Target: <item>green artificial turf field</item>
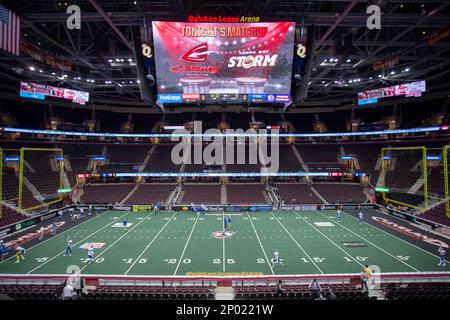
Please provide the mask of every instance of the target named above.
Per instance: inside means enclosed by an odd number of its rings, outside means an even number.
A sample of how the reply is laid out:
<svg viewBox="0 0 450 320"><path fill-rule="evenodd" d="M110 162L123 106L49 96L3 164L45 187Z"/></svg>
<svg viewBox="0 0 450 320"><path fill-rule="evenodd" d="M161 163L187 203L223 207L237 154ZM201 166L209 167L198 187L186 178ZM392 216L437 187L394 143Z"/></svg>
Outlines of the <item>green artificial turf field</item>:
<svg viewBox="0 0 450 320"><path fill-rule="evenodd" d="M207 213L199 217L191 212L161 212L157 215L145 212L115 212L103 213L98 217L87 220L26 250L26 260L16 264L14 256L0 263L0 274L29 274L62 275L68 273L68 266L79 266L82 274L91 275L193 276L198 275L284 275L359 273L363 265L379 265L381 272L415 272L450 271L450 264L439 268L437 256L366 223L361 226L356 218L344 212L340 223L335 222L335 211L228 213L232 220L229 237L222 238L223 212ZM94 264L86 264L88 250L80 248L89 243L96 243ZM74 241L73 256L63 256L68 236ZM270 263L274 250L278 250L285 265ZM125 216L129 222L128 230L123 228L122 222Z"/></svg>

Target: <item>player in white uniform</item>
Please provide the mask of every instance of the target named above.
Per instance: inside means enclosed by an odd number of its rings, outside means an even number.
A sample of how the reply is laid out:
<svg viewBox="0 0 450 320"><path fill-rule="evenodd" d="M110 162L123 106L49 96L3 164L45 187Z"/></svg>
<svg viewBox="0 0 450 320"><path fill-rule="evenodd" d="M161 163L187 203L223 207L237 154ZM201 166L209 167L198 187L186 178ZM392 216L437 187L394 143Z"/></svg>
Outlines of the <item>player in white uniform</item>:
<svg viewBox="0 0 450 320"><path fill-rule="evenodd" d="M93 262L94 256L94 248L92 247L91 246L88 250L88 259L87 263L90 264L94 263Z"/></svg>
<svg viewBox="0 0 450 320"><path fill-rule="evenodd" d="M275 264L279 264L284 265L284 259L283 259L279 257L279 253L277 249L276 248L273 254L274 256L271 260L272 264L272 268L273 268Z"/></svg>
<svg viewBox="0 0 450 320"><path fill-rule="evenodd" d="M341 222L341 211L338 207L336 219L338 222Z"/></svg>
<svg viewBox="0 0 450 320"><path fill-rule="evenodd" d="M68 237L66 249L64 256L71 256L72 252L73 243L71 238L69 237Z"/></svg>
<svg viewBox="0 0 450 320"><path fill-rule="evenodd" d="M360 211L358 215L359 223L362 225L364 222L364 216L362 212Z"/></svg>
<svg viewBox="0 0 450 320"><path fill-rule="evenodd" d="M445 259L446 255L446 251L443 247L439 247L438 251L439 253L439 262L438 266L446 266Z"/></svg>

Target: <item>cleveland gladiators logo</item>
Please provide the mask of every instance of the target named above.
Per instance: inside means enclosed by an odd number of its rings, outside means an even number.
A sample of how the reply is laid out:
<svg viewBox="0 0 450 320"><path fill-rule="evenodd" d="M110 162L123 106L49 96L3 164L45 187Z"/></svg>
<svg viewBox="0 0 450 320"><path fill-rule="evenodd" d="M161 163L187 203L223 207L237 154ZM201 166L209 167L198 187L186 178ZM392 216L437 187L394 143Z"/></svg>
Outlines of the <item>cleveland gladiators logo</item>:
<svg viewBox="0 0 450 320"><path fill-rule="evenodd" d="M215 231L210 235L213 237L220 240L230 238L237 232L231 231Z"/></svg>

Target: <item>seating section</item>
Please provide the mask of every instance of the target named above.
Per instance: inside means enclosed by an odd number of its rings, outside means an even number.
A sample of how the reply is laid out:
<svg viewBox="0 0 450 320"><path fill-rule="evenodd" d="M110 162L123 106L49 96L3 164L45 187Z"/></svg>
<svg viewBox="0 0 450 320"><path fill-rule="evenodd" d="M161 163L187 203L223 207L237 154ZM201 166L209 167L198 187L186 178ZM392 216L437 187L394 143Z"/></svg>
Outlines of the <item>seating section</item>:
<svg viewBox="0 0 450 320"><path fill-rule="evenodd" d="M383 284L382 289L385 294L385 298L388 300L429 300L427 301L436 300L450 300L450 282L444 282L442 283L419 283L397 284Z"/></svg>
<svg viewBox="0 0 450 320"><path fill-rule="evenodd" d="M101 285L84 296L80 299L105 300L196 300L214 300L214 288L206 286L202 287L190 286L126 286L122 285L118 286L113 286ZM63 285L0 285L0 294L6 295L13 300L56 300L61 299Z"/></svg>
<svg viewBox="0 0 450 320"><path fill-rule="evenodd" d="M232 172L236 173L247 172L261 172L261 162L259 158L254 153L250 158L250 150L247 144L245 147L245 154L239 154L238 158L238 148L234 147L234 157L233 164L226 162L226 172ZM244 164L238 164L238 160L244 161ZM250 163L250 159L251 161L257 163ZM225 156L226 158L226 151Z"/></svg>
<svg viewBox="0 0 450 320"><path fill-rule="evenodd" d="M307 184L282 184L280 183L275 185L276 188L278 188L279 194L286 205L299 204L322 204L323 202L311 189Z"/></svg>
<svg viewBox="0 0 450 320"><path fill-rule="evenodd" d="M450 226L450 218L446 216L445 207L445 202L444 202L439 205L428 210L421 214L420 213L420 217L425 219L430 220L443 225Z"/></svg>
<svg viewBox="0 0 450 320"><path fill-rule="evenodd" d="M303 171L303 169L293 150L291 145L280 145L279 148L279 170L277 171L284 172L292 172Z"/></svg>
<svg viewBox="0 0 450 320"><path fill-rule="evenodd" d="M296 146L303 160L306 164L311 163L338 163L338 156L340 153L339 146L331 144L326 144L318 145L310 144L308 145L298 145Z"/></svg>
<svg viewBox="0 0 450 320"><path fill-rule="evenodd" d="M177 201L178 204L188 204L192 203L197 204L201 203L204 204L221 204L221 184L183 184L181 194Z"/></svg>
<svg viewBox="0 0 450 320"><path fill-rule="evenodd" d="M269 203L265 196L265 185L261 184L227 184L227 204L264 204Z"/></svg>
<svg viewBox="0 0 450 320"><path fill-rule="evenodd" d="M0 285L0 293L8 296L14 300L55 300L60 299L62 293L63 287L62 285Z"/></svg>
<svg viewBox="0 0 450 320"><path fill-rule="evenodd" d="M171 192L176 188L176 184L143 184L138 186L136 190L125 202L126 205L139 204L146 205L160 203L165 203Z"/></svg>
<svg viewBox="0 0 450 320"><path fill-rule="evenodd" d="M75 186L76 184L76 176L79 174L88 173L88 172L87 168L89 163L89 159L85 158L73 158L69 159L72 171L66 171L67 176L69 180L71 187Z"/></svg>
<svg viewBox="0 0 450 320"><path fill-rule="evenodd" d="M87 298L92 297L93 299L108 300L176 300L180 299L187 300L210 300L214 299L214 288L205 286L206 287L186 286L108 286L105 285L99 286Z"/></svg>
<svg viewBox="0 0 450 320"><path fill-rule="evenodd" d="M346 154L347 155L356 157L358 163L362 172L370 174L370 180L371 184L375 186L377 182L379 175L379 170L375 170L377 162L381 155L381 149L386 146L385 144L375 143L369 144L347 144L343 146Z"/></svg>
<svg viewBox="0 0 450 320"><path fill-rule="evenodd" d="M143 163L151 147L152 146L146 145L108 145L107 148L107 154L109 157L109 163L132 164L138 164L138 165Z"/></svg>
<svg viewBox="0 0 450 320"><path fill-rule="evenodd" d="M428 192L431 193L435 194L436 196L444 198L445 191L444 182L444 170L442 165L439 165L441 166L431 168L431 170L429 167L429 173L427 181L428 185ZM423 193L424 187L424 186L423 185L420 189ZM449 177L450 179L450 174Z"/></svg>
<svg viewBox="0 0 450 320"><path fill-rule="evenodd" d="M194 152L198 152L196 150L200 151L200 144L196 144L191 146L190 152L190 157L185 158L187 163L186 163L184 168L184 172L194 173L203 172L204 168L203 164L195 164L194 161L195 161L194 156ZM222 165L224 161L222 158L221 162L217 161L217 165ZM206 145L201 145L202 155ZM203 158L200 160L203 161Z"/></svg>
<svg viewBox="0 0 450 320"><path fill-rule="evenodd" d="M57 192L60 187L60 176L58 168L55 161L55 156L59 156L56 152L50 151L27 151L25 155L24 159L33 170L25 170L25 176L38 190L42 195L52 195L57 194ZM52 168L51 161L55 163L54 171Z"/></svg>
<svg viewBox="0 0 450 320"><path fill-rule="evenodd" d="M3 184L2 188L3 194L3 198L2 196L3 201L8 201L17 206L18 204L19 183L19 179L14 170L9 169L5 168L3 172ZM23 185L22 194L22 206L25 208L30 208L38 205L41 203L35 199L33 195L29 190L26 185Z"/></svg>
<svg viewBox="0 0 450 320"><path fill-rule="evenodd" d="M316 190L330 203L339 202L343 203L356 202L360 203L366 201L366 197L363 192L363 188L360 184L332 183L318 183L313 185Z"/></svg>
<svg viewBox="0 0 450 320"><path fill-rule="evenodd" d="M301 300L316 300L319 296L315 293L310 291L307 285L284 285L282 288L282 292L277 292L277 286L249 286L235 287L236 299L252 300L276 299ZM324 299L329 298L331 292L333 292L338 300L368 300L369 298L367 294L354 286L350 284L321 284L322 294Z"/></svg>
<svg viewBox="0 0 450 320"><path fill-rule="evenodd" d="M71 171L67 167L65 170L71 186L72 187L76 185L76 178L77 174L90 173L93 171L91 170L87 170L91 157L94 156L102 155L103 151L104 145L100 144L83 144L81 148L79 144L65 144L59 147L63 149L66 160L70 163Z"/></svg>
<svg viewBox="0 0 450 320"><path fill-rule="evenodd" d="M82 299L103 300L214 300L214 287L204 286L175 286L115 285L100 285L86 295L83 295ZM450 300L450 282L413 282L411 283L385 283L380 286L386 300ZM314 300L318 299L318 294L309 290L308 285L282 285L282 292L278 291L276 286L259 285L255 286L234 286L236 300L261 300L272 299L295 300ZM63 285L0 285L0 294L15 300L56 300L61 299ZM376 296L369 298L368 294L352 284L345 283L343 284L321 284L321 294L323 299L329 299L333 293L337 300L377 300Z"/></svg>
<svg viewBox="0 0 450 320"><path fill-rule="evenodd" d="M171 153L174 145L158 145L154 151L147 164L144 171L153 172L180 172L181 165L174 164L171 158Z"/></svg>
<svg viewBox="0 0 450 320"><path fill-rule="evenodd" d="M28 218L27 216L17 211L3 205L2 206L2 214L0 220L0 227L3 227L20 221Z"/></svg>
<svg viewBox="0 0 450 320"><path fill-rule="evenodd" d="M81 203L90 203L94 204L98 203L105 204L112 204L120 202L131 191L135 184L94 184L92 185L87 185L82 188L84 192L81 198Z"/></svg>
<svg viewBox="0 0 450 320"><path fill-rule="evenodd" d="M417 180L422 174L420 170L413 170L416 165L421 159L422 153L416 150L403 150L397 151L391 155L395 160L395 164L386 172L385 185L390 188L394 188L406 190L410 188Z"/></svg>

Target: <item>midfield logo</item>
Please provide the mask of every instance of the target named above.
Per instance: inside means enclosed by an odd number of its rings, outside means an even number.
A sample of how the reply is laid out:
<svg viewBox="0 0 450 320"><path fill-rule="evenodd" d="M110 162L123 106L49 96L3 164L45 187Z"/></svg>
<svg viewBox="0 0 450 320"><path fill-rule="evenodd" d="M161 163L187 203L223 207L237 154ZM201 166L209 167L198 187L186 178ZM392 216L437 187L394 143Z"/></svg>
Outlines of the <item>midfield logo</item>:
<svg viewBox="0 0 450 320"><path fill-rule="evenodd" d="M229 231L216 231L211 234L214 238L221 240L224 239L230 238L237 232Z"/></svg>

